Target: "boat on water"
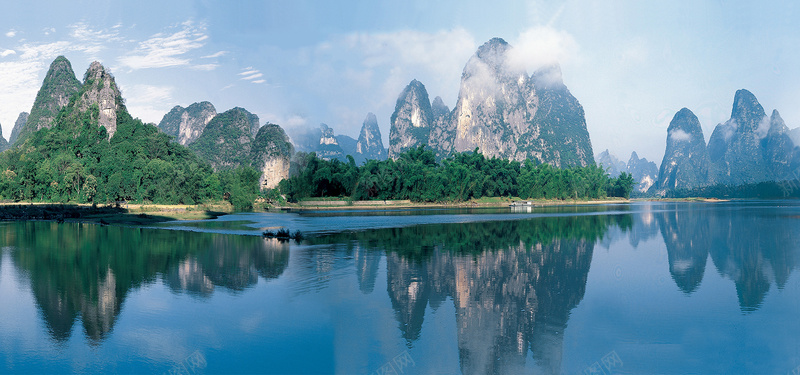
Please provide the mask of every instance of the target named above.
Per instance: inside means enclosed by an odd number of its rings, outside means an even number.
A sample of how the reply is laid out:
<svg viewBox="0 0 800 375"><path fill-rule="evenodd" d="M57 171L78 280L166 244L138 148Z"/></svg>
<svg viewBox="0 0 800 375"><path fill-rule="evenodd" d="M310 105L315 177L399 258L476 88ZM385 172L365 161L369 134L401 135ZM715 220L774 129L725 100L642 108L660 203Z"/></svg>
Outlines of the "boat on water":
<svg viewBox="0 0 800 375"><path fill-rule="evenodd" d="M513 208L514 207L530 207L534 206L534 203L531 201L512 201L510 205L509 206Z"/></svg>

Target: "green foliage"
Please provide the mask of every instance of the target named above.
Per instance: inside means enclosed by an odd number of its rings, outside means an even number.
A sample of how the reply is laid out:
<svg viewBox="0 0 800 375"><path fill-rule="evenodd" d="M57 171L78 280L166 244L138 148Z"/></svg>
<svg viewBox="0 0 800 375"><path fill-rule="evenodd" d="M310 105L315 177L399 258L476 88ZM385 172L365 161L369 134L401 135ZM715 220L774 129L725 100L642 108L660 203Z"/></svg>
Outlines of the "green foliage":
<svg viewBox="0 0 800 375"><path fill-rule="evenodd" d="M58 113L53 128L40 130L32 134L18 147L0 154L0 194L4 199L59 202L112 202L120 200L139 201L167 204L190 204L211 199L222 199L222 192L218 177L215 181L211 167L186 148L175 143L153 126L134 119L124 110L118 112L117 131L109 141L105 128L98 125L99 111L96 104L86 111L76 111L74 105L68 105Z"/></svg>
<svg viewBox="0 0 800 375"><path fill-rule="evenodd" d="M304 154L298 164L295 176L280 183L279 189L291 202L310 197L347 197L355 200L384 199L407 199L417 202L434 202L465 201L473 198L502 196L529 199L600 199L608 196L629 197L633 187L633 180L629 173L612 180L598 165L560 169L528 160L523 163L495 158L486 158L476 150L472 152L457 153L439 163L431 149L419 146L399 155L398 160L368 161L359 167L351 160L347 163L319 159L315 154Z"/></svg>
<svg viewBox="0 0 800 375"><path fill-rule="evenodd" d="M259 193L259 183L260 172L252 167L246 166L241 166L235 169L223 171L219 173L220 177L220 185L225 194L236 211L249 211L253 209L253 204Z"/></svg>

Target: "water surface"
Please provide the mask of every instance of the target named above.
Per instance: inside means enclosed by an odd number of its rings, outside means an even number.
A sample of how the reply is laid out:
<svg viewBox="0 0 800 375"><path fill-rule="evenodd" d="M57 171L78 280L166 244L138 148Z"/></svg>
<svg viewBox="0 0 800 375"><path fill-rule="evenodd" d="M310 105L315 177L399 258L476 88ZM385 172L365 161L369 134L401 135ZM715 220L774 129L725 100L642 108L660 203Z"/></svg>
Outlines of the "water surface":
<svg viewBox="0 0 800 375"><path fill-rule="evenodd" d="M800 205L790 202L736 202L732 203L638 203L627 205L549 207L525 212L502 210L411 210L228 215L217 220L167 225L172 230L42 222L0 223L0 372L157 373L387 373L644 373L791 373L800 367L800 281L796 272L800 258ZM307 234L303 243L261 239L261 230L282 227Z"/></svg>

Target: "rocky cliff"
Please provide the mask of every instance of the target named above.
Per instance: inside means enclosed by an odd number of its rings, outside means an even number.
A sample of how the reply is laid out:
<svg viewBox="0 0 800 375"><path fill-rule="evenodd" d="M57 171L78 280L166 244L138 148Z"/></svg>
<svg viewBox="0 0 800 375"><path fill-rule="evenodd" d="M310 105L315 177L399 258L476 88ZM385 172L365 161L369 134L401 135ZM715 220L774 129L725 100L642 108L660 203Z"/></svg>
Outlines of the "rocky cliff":
<svg viewBox="0 0 800 375"><path fill-rule="evenodd" d="M281 180L289 177L290 163L291 158L294 153L294 149L283 129L278 125L268 123L261 127L254 140L252 146L252 166L262 172L259 185L263 188L275 188Z"/></svg>
<svg viewBox="0 0 800 375"><path fill-rule="evenodd" d="M462 74L459 96L454 109L451 113L440 99L430 103L424 85L414 79L400 94L391 121L389 156L395 158L399 153L422 144L429 145L440 158L454 152L472 151L476 148L486 156L517 160L531 159L557 166L583 166L595 163L582 107L562 82L560 68L556 65L537 70L532 76L512 63L509 57L512 47L502 39L494 38L481 46L466 64Z"/></svg>
<svg viewBox="0 0 800 375"><path fill-rule="evenodd" d="M429 136L433 120L433 115L430 102L426 88L422 83L416 80L412 80L401 93L397 100L395 109L390 120L390 144L388 152L390 158L394 158L411 148L424 144L429 144Z"/></svg>
<svg viewBox="0 0 800 375"><path fill-rule="evenodd" d="M208 123L203 132L193 143L189 144L189 148L195 151L200 156L209 161L215 170L235 168L241 165L251 165L251 153L253 140L251 119L254 115L242 108L237 107L217 115Z"/></svg>
<svg viewBox="0 0 800 375"><path fill-rule="evenodd" d="M668 128L665 154L660 167L656 188L660 194L667 190L680 189L687 189L707 184L708 178L708 155L706 150L705 141L700 123L696 116L688 108L684 108L675 114Z"/></svg>
<svg viewBox="0 0 800 375"><path fill-rule="evenodd" d="M355 148L355 154L356 162L359 164L367 160L383 160L387 158L387 152L383 145L381 135L376 116L370 112L367 115L363 123Z"/></svg>
<svg viewBox="0 0 800 375"><path fill-rule="evenodd" d="M185 108L180 106L173 107L171 111L164 116L158 126L162 131L171 136L181 145L186 145L192 143L200 136L207 125L217 113L215 107L210 102L205 101L197 103L194 103Z"/></svg>
<svg viewBox="0 0 800 375"><path fill-rule="evenodd" d="M13 128L10 136L8 141L10 145L14 144L18 138L21 131L24 127L27 122L29 116L29 112L21 112L18 117Z"/></svg>
<svg viewBox="0 0 800 375"><path fill-rule="evenodd" d="M27 120L14 138L14 142L22 140L32 133L45 127L49 128L54 125L54 120L60 109L64 107L68 104L71 97L80 90L81 84L77 79L69 61L63 56L59 56L52 62L48 71L39 90Z"/></svg>
<svg viewBox="0 0 800 375"><path fill-rule="evenodd" d="M84 81L75 105L79 112L85 112L96 106L99 111L98 124L106 129L109 139L116 133L118 111L125 110L124 101L112 75L99 62L95 61L90 66L84 76Z"/></svg>

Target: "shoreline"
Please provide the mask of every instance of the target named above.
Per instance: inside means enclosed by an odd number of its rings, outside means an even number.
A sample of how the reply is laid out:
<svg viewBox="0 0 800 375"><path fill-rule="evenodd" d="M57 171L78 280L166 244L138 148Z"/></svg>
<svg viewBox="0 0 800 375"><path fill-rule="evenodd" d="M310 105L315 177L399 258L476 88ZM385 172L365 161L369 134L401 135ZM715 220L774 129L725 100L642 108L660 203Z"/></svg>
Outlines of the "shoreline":
<svg viewBox="0 0 800 375"><path fill-rule="evenodd" d="M46 221L125 225L141 226L173 221L216 219L221 216L234 213L232 206L226 202L192 205L122 204L105 206L73 203L15 202L0 202L0 221ZM520 206L530 208L581 205L628 204L635 202L695 202L714 203L731 201L711 198L610 198L598 200L566 200L548 199L530 200L503 198L485 198L453 203L431 203L404 201L351 201L339 199L330 199L300 202L265 208L253 212L288 212L325 210L336 211L408 209L446 209L499 208L508 207L514 202L532 202L532 206Z"/></svg>

